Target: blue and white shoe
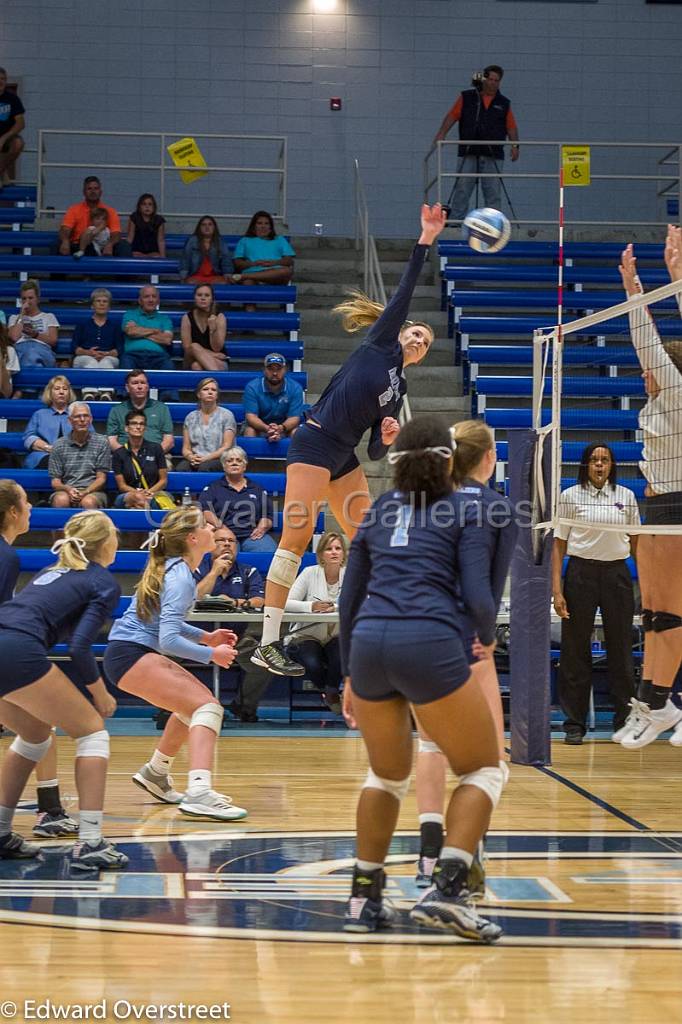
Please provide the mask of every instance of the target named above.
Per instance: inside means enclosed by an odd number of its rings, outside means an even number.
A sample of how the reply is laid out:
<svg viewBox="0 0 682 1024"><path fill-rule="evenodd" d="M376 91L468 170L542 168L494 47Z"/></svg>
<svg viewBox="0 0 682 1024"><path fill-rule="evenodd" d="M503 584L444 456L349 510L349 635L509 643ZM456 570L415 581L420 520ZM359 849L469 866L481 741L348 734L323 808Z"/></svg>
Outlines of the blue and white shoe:
<svg viewBox="0 0 682 1024"><path fill-rule="evenodd" d="M128 857L117 849L114 844L102 839L95 845L86 842L79 842L73 848L71 864L72 868L85 871L100 870L113 870L125 868L129 861Z"/></svg>
<svg viewBox="0 0 682 1024"><path fill-rule="evenodd" d="M467 885L470 869L463 861L457 859L439 860L433 871L434 884L422 897L410 912L410 919L420 925L452 933L470 941L489 944L498 940L502 934L502 929L497 925L478 915L473 904L473 896Z"/></svg>

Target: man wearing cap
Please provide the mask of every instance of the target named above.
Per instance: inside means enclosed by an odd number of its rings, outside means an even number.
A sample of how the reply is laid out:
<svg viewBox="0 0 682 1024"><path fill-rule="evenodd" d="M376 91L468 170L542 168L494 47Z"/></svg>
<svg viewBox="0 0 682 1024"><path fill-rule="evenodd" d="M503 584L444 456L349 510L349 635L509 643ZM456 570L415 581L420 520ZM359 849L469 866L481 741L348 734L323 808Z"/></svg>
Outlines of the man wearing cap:
<svg viewBox="0 0 682 1024"><path fill-rule="evenodd" d="M263 376L250 381L244 390L243 397L246 425L243 432L246 437L264 436L269 442L276 442L292 435L300 423L303 415L304 397L302 386L287 377L286 359L280 353L270 353L265 357Z"/></svg>

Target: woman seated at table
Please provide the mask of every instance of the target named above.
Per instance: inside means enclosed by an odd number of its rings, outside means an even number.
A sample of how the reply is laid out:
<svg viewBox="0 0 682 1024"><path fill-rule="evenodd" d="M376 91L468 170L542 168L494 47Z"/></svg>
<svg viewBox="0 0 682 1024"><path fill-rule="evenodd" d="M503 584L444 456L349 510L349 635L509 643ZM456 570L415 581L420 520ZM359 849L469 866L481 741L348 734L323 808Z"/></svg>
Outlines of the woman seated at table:
<svg viewBox="0 0 682 1024"><path fill-rule="evenodd" d="M340 687L342 681L339 646L339 628L337 622L308 623L304 622L292 624L287 641L289 655L305 667L305 675L323 694L327 706L337 714L341 714ZM316 552L318 565L304 568L291 587L285 608L286 612L327 613L335 611L341 589L347 558L347 547L344 537L339 533L327 532L320 539Z"/></svg>
<svg viewBox="0 0 682 1024"><path fill-rule="evenodd" d="M186 417L183 427L182 459L176 466L178 472L198 471L203 472L222 472L221 456L234 444L237 427L234 416L231 411L218 405L219 391L218 383L214 378L206 377L198 383L196 390L198 408Z"/></svg>

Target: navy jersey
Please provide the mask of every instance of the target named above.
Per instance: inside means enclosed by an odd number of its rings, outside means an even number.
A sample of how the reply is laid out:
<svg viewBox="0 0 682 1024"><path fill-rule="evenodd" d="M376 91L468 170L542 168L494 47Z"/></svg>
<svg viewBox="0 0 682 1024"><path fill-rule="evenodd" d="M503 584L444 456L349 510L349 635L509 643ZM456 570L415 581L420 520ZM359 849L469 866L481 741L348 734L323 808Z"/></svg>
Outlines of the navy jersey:
<svg viewBox="0 0 682 1024"><path fill-rule="evenodd" d="M495 605L496 611L499 609L516 541L518 527L512 520L510 503L493 489L476 481L466 480L457 492L466 504L470 506L485 535L485 541L489 556L489 583Z"/></svg>
<svg viewBox="0 0 682 1024"><path fill-rule="evenodd" d="M108 570L91 561L84 570L72 570L61 568L49 568L40 573L12 600L0 606L0 621L2 627L26 633L43 643L47 651L58 642L68 642L70 659L82 684L91 685L101 676L90 647L106 622L110 619L120 597L120 587Z"/></svg>
<svg viewBox="0 0 682 1024"><path fill-rule="evenodd" d="M472 624L482 642L487 645L493 641L499 598L509 564L515 533L510 503L505 498L495 497L499 503L494 510L498 524L507 521L508 527L491 529L487 521L491 511L479 496L459 490L425 507L403 504L400 493L394 490L382 496L370 509L352 544L339 606L343 671L347 675L352 627L360 621L393 619L436 622L466 633ZM508 532L508 539L498 547L497 532Z"/></svg>
<svg viewBox="0 0 682 1024"><path fill-rule="evenodd" d="M374 460L382 458L388 449L381 441L380 423L386 416L397 418L407 387L403 369L403 355L398 336L407 316L413 291L429 251L428 246L417 244L414 249L397 289L380 317L371 328L364 340L332 378L316 404L312 407L309 417L316 422L329 434L351 449L357 446L366 430L371 429L369 456Z"/></svg>
<svg viewBox="0 0 682 1024"><path fill-rule="evenodd" d="M20 573L20 562L19 555L5 539L4 537L0 536L0 603L8 601L13 597L16 583Z"/></svg>

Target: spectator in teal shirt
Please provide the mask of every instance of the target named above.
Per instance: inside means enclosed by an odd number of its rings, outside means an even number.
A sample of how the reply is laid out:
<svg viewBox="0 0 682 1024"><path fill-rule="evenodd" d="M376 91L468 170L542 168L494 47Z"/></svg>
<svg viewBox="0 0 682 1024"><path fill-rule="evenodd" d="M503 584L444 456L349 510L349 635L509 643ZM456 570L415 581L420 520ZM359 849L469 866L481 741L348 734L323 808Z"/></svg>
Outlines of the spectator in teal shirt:
<svg viewBox="0 0 682 1024"><path fill-rule="evenodd" d="M276 235L272 216L266 211L258 211L253 215L244 237L239 240L234 253L234 264L243 285L267 284L272 285L287 285L292 278L294 250L285 237Z"/></svg>
<svg viewBox="0 0 682 1024"><path fill-rule="evenodd" d="M264 436L269 442L276 442L292 435L301 422L304 406L304 392L300 385L286 376L287 369L285 357L278 353L270 353L265 357L263 376L250 381L244 389L243 400L246 424L243 433L246 437Z"/></svg>
<svg viewBox="0 0 682 1024"><path fill-rule="evenodd" d="M173 338L172 322L168 316L158 311L159 295L158 289L150 284L140 288L137 309L130 310L123 316L122 327L125 338L120 365L122 369L149 369L172 370L173 366L170 354Z"/></svg>

